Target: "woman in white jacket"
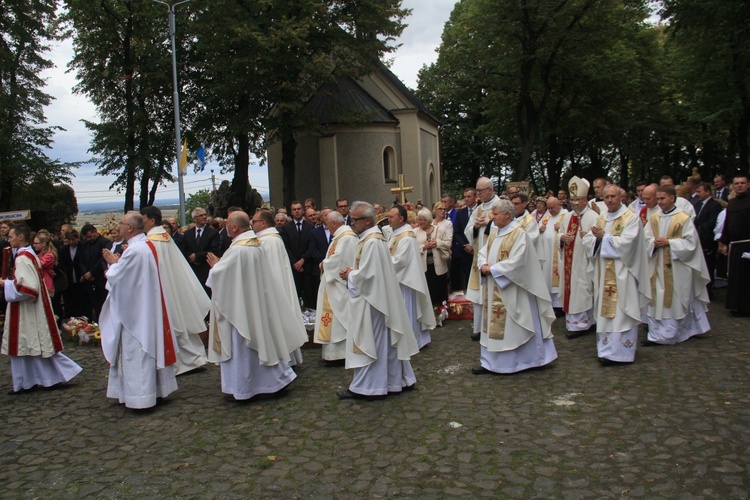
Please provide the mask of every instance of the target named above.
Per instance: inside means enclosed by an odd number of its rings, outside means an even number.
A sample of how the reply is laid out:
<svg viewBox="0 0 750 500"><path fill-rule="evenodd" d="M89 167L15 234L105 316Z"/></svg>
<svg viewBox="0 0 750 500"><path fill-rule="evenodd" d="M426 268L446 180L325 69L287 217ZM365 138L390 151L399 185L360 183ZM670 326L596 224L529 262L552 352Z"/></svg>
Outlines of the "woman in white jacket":
<svg viewBox="0 0 750 500"><path fill-rule="evenodd" d="M418 212L417 221L418 225L414 230L420 249L420 253L433 306L437 306L447 300L448 290L448 271L451 255L451 245L453 233L452 222L443 218L445 210L441 203L437 203L435 209L437 217L433 220L433 216L428 209L424 208Z"/></svg>

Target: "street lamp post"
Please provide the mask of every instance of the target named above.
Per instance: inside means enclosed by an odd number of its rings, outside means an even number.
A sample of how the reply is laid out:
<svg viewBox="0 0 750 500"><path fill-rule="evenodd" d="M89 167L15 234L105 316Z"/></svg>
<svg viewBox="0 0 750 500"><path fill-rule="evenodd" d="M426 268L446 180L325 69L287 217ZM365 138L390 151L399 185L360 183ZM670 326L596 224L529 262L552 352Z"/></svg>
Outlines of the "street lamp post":
<svg viewBox="0 0 750 500"><path fill-rule="evenodd" d="M182 144L180 122L179 91L178 89L177 66L175 32L175 7L190 1L191 0L183 0L172 4L159 0L153 0L154 2L165 5L168 9L170 34L172 53L173 83L174 87L173 97L174 105L175 133L176 163L179 193L180 211L180 221L182 226L186 225L185 202L184 180L180 167L181 150Z"/></svg>

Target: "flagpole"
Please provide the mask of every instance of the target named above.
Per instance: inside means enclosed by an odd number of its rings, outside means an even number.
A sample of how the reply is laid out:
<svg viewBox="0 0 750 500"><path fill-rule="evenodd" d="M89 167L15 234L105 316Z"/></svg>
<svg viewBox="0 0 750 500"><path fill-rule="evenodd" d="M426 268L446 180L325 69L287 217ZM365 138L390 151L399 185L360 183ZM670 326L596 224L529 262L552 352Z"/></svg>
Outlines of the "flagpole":
<svg viewBox="0 0 750 500"><path fill-rule="evenodd" d="M184 183L183 174L180 167L181 150L182 144L180 124L179 92L177 72L176 44L175 39L175 13L174 9L179 5L189 2L191 0L182 0L171 5L161 0L151 0L164 5L168 8L171 45L172 51L173 84L174 88L173 96L174 106L175 132L176 164L178 182L180 209L180 225L186 226L185 199Z"/></svg>

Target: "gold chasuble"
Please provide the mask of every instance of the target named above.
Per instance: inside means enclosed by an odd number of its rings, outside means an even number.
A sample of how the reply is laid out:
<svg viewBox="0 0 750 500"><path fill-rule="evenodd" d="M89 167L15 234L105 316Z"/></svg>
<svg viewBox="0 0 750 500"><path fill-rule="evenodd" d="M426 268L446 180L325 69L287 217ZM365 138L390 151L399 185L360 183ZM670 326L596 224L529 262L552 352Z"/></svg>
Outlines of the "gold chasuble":
<svg viewBox="0 0 750 500"><path fill-rule="evenodd" d="M604 286L603 290L601 310L601 316L608 318L615 318L617 310L618 294L617 279L615 265L615 259L604 258L605 268ZM618 217L613 222L609 233L614 237L619 237L633 214L632 210L626 210ZM607 222L606 213L599 216L596 222L596 227L603 229ZM601 267L599 271L601 274Z"/></svg>
<svg viewBox="0 0 750 500"><path fill-rule="evenodd" d="M375 232L366 236L360 240L358 244L357 251L355 259L354 270L358 270L360 262L362 252L364 248L366 242L371 239L377 239L383 241L387 241L383 234L379 232ZM353 342L353 350L355 354L364 354L366 353L357 346L356 342Z"/></svg>
<svg viewBox="0 0 750 500"><path fill-rule="evenodd" d="M488 332L489 338L500 340L504 339L505 332L506 310L501 297L499 290L490 279L486 279L483 288L483 295L488 298L489 287L493 288L492 300L485 300L484 305L483 317L488 324ZM525 231L520 225L505 236L500 245L498 252L494 255L487 255L487 262L490 266L508 259L510 252L518 237ZM487 243L487 251L489 252L498 233L494 231L490 236Z"/></svg>
<svg viewBox="0 0 750 500"><path fill-rule="evenodd" d="M669 245L655 250L662 251L662 262L664 281L664 287L663 308L671 308L674 289L674 278L671 254ZM684 226L687 221L692 219L686 212L678 212L671 216L666 236L667 239L681 238ZM651 279L652 298L650 304L655 306L658 269L655 266ZM660 214L654 214L649 220L654 235L659 236Z"/></svg>

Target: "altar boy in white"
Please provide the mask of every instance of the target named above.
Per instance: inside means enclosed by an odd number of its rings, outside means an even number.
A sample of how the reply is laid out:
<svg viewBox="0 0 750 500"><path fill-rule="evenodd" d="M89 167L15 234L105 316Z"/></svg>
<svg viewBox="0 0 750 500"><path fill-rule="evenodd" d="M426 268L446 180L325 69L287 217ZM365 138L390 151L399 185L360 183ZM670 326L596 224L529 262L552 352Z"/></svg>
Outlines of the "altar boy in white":
<svg viewBox="0 0 750 500"><path fill-rule="evenodd" d="M652 294L652 299L648 307L648 321L649 329L648 338L642 345L665 344L676 344L696 335L707 332L710 328L706 314L709 299L706 286L710 279L697 232L690 216L675 206L676 191L673 186L663 186L658 188L656 196L661 212L653 215L645 227L645 235L650 267Z"/></svg>
<svg viewBox="0 0 750 500"><path fill-rule="evenodd" d="M2 354L10 356L11 372L13 389L9 394L16 394L33 389L37 386L48 387L69 381L81 371L81 367L62 353L63 347L47 290L42 280L42 270L38 258L29 244L31 230L24 224L17 224L8 231L8 241L12 249L16 253L14 270L10 279L0 279L7 303L2 342Z"/></svg>
<svg viewBox="0 0 750 500"><path fill-rule="evenodd" d="M534 245L531 238L514 218L515 212L512 203L507 200L500 200L492 210L492 220L498 231L491 233L486 246L480 250L477 263L483 276L484 311L481 338L481 366L472 370L475 375L495 373L509 374L545 365L557 358L551 328L555 316Z"/></svg>

